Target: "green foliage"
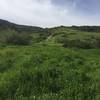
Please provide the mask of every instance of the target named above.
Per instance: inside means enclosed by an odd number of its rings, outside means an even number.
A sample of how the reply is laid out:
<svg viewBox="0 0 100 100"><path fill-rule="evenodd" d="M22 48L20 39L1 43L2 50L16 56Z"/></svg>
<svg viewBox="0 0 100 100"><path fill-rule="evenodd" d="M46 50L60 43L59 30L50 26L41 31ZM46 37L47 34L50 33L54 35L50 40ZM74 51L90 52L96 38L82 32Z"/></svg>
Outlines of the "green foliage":
<svg viewBox="0 0 100 100"><path fill-rule="evenodd" d="M75 100L73 99L80 100L100 100L98 92L99 93L100 92L99 87L100 82L99 77L96 76L100 74L96 74L97 70L100 71L100 62L99 64L100 56L98 59L98 55L100 51L94 50L96 51L90 50L78 50L78 51L71 49L66 49L62 47L57 45L53 46L54 45L45 44L45 45L41 43L37 45L37 44L32 47L33 46L26 46L16 47L18 46L12 47L5 47L1 49L0 50L0 99L3 100L67 100Z"/></svg>
<svg viewBox="0 0 100 100"><path fill-rule="evenodd" d="M95 48L100 48L100 44L99 46L100 42L100 34L97 32L92 31L90 32L81 31L76 28L70 27L66 27L60 26L62 27L57 27L49 30L52 32L51 38L48 40L51 41L58 43L60 43L64 46L63 47L80 48L88 49Z"/></svg>
<svg viewBox="0 0 100 100"><path fill-rule="evenodd" d="M26 34L21 34L16 33L12 34L10 37L10 35L7 37L5 37L5 43L8 44L22 45L27 45L31 43L31 39L32 37Z"/></svg>
<svg viewBox="0 0 100 100"><path fill-rule="evenodd" d="M93 32L100 32L100 26L73 26L70 28L80 30L80 31Z"/></svg>
<svg viewBox="0 0 100 100"><path fill-rule="evenodd" d="M100 100L100 45L100 37L99 30L97 30L97 27L65 27L63 26L49 29L45 29L37 27L26 26L18 25L1 20L0 21L0 100Z"/></svg>
<svg viewBox="0 0 100 100"><path fill-rule="evenodd" d="M39 28L41 27L27 26L14 24L7 21L1 20L0 21L0 44L1 46L6 45L11 45L11 44L15 45L13 44L18 45L30 45L31 43L34 44L32 43L37 43L42 41L46 39L49 35L49 33L47 29Z"/></svg>

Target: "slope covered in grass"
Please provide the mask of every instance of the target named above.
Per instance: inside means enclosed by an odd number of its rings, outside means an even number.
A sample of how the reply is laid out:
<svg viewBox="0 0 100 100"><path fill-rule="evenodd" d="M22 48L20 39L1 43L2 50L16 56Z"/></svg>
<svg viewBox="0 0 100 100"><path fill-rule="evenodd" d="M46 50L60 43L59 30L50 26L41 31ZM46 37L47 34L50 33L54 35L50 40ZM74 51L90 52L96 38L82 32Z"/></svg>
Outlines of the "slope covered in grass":
<svg viewBox="0 0 100 100"><path fill-rule="evenodd" d="M63 26L51 28L42 28L30 26L17 25L3 20L0 20L0 100L100 100L100 34L99 27L85 27L87 26L79 27L65 27Z"/></svg>
<svg viewBox="0 0 100 100"><path fill-rule="evenodd" d="M84 30L85 31L81 31L77 29L75 29L72 27L68 27L60 26L62 27L58 27L49 29L51 33L50 37L49 35L50 38L48 38L48 41L53 42L59 43L63 44L64 47L70 47L83 48L87 49L92 48L100 48L100 32L92 32L94 31L89 32Z"/></svg>
<svg viewBox="0 0 100 100"><path fill-rule="evenodd" d="M89 49L94 48L100 48L100 35L99 26L96 26L92 27L94 26L89 27L89 26L78 27L72 26L74 27L67 27L63 26L51 28L44 28L29 26L19 25L8 22L9 21L0 20L0 45L31 45L35 43L38 43L44 41L48 42L61 44L65 47L69 47Z"/></svg>
<svg viewBox="0 0 100 100"><path fill-rule="evenodd" d="M42 41L47 38L48 34L49 36L48 32L49 34L48 30L47 30L43 28L32 26L18 25L4 20L0 20L0 44L3 45L7 45L11 44L16 45L28 45Z"/></svg>
<svg viewBox="0 0 100 100"><path fill-rule="evenodd" d="M15 46L5 47L0 49L0 96L1 100L52 100L75 100L73 99L80 100L99 100L100 98L100 94L99 96L100 91L99 88L100 80L99 76L100 70L100 56L98 56L100 52L100 50L94 50L96 49L90 50L82 50L70 49L66 49L60 46L56 45L55 46L47 44L40 44L38 45L31 46L13 47Z"/></svg>

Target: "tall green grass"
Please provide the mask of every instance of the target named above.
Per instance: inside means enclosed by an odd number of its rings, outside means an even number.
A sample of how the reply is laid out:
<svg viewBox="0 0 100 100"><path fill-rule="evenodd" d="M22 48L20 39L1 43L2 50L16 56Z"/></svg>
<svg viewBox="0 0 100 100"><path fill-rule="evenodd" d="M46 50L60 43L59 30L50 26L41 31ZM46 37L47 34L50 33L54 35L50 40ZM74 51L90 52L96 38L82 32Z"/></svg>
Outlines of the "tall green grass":
<svg viewBox="0 0 100 100"><path fill-rule="evenodd" d="M99 100L100 98L100 80L99 76L100 70L100 55L99 57L100 50L98 49L91 49L87 50L79 49L73 49L63 48L63 47L59 45L43 44L42 43L37 45L31 46L10 46L2 47L0 50L0 99L3 100Z"/></svg>

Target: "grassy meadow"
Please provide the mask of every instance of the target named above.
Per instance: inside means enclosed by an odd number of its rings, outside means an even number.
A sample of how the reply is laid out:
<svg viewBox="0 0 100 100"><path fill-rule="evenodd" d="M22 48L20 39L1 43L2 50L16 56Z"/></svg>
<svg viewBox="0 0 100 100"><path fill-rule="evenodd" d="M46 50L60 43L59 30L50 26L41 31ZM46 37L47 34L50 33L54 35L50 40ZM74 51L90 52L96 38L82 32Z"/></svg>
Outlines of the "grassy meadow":
<svg viewBox="0 0 100 100"><path fill-rule="evenodd" d="M65 27L64 26L47 29L44 29L36 27L32 27L20 26L10 23L8 23L4 24L0 26L0 100L100 100L100 43L100 31L92 30L91 31L89 27L88 30L84 29L84 26L81 30L81 28Z"/></svg>

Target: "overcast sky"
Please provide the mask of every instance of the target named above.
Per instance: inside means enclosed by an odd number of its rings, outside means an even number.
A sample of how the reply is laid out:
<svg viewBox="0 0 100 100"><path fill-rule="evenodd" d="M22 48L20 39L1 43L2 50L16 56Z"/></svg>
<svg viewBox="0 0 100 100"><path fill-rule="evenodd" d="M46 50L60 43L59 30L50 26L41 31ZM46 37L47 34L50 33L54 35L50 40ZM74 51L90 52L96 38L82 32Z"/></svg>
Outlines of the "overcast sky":
<svg viewBox="0 0 100 100"><path fill-rule="evenodd" d="M0 0L0 19L4 19L18 24L22 24L29 25L45 27L50 27L62 25L100 25L100 0Z"/></svg>

